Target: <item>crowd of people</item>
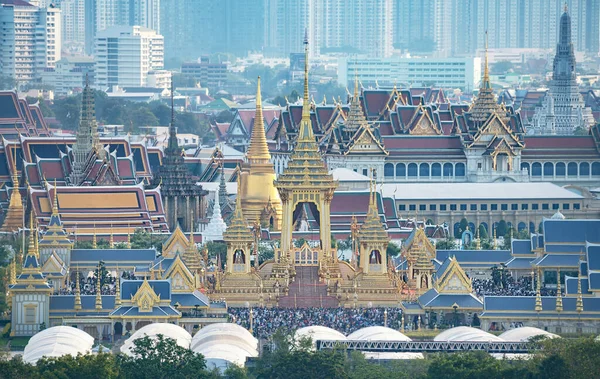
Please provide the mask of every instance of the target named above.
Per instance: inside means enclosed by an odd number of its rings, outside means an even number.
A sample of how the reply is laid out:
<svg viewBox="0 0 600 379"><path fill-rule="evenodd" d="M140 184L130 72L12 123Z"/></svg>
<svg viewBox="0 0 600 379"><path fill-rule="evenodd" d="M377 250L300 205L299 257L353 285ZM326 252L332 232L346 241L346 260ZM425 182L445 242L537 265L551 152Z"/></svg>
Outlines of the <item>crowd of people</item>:
<svg viewBox="0 0 600 379"><path fill-rule="evenodd" d="M96 295L97 291L97 276L95 272L93 274L85 277L81 276L79 277L80 295ZM116 295L116 277L109 274L105 276L101 286L101 295ZM76 281L74 280L54 293L56 295L74 295L76 291ZM136 278L133 272L124 271L121 276L121 280L135 280Z"/></svg>
<svg viewBox="0 0 600 379"><path fill-rule="evenodd" d="M492 279L473 279L472 282L473 289L478 297L489 296L536 296L535 284L532 284L532 278L527 276L516 279L509 275L504 280L499 282ZM546 288L542 287L540 291L542 296L556 296L556 290Z"/></svg>
<svg viewBox="0 0 600 379"><path fill-rule="evenodd" d="M332 328L346 335L365 327L372 326L385 326L385 314L387 310L387 326L394 328L398 328L401 322L402 312L400 308L252 308L253 334L259 338L267 338L280 329L290 332L303 327L317 325ZM229 314L232 321L248 329L250 325L250 308L228 308Z"/></svg>

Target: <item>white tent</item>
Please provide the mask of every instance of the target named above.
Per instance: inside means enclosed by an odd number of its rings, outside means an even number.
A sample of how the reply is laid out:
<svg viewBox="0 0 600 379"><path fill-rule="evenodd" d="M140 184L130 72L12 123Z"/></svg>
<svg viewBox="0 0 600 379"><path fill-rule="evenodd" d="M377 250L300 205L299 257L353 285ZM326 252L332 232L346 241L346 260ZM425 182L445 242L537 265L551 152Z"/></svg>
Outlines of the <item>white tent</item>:
<svg viewBox="0 0 600 379"><path fill-rule="evenodd" d="M95 339L87 333L74 327L66 326L56 326L44 330L34 335L29 341L25 348L23 356L24 362L34 364L42 357L59 357L65 355L71 355L75 356L80 353L85 354L90 353Z"/></svg>

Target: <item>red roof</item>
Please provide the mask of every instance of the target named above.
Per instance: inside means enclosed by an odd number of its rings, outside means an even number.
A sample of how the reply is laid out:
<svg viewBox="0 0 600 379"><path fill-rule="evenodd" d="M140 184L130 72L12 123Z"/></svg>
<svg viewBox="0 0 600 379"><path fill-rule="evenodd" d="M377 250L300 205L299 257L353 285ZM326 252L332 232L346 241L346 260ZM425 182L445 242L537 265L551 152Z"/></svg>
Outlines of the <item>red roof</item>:
<svg viewBox="0 0 600 379"><path fill-rule="evenodd" d="M529 149L556 148L560 149L567 148L591 148L595 149L596 145L592 136L526 136L525 139L526 150Z"/></svg>

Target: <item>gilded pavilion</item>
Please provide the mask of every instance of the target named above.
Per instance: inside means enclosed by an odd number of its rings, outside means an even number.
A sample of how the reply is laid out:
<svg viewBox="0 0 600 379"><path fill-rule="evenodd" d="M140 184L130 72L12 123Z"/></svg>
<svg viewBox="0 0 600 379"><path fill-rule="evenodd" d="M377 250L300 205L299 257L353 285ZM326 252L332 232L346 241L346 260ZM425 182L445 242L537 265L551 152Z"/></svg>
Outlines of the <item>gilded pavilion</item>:
<svg viewBox="0 0 600 379"><path fill-rule="evenodd" d="M319 150L311 121L308 82L308 41L305 39L305 54L304 103L298 137L286 169L273 183L279 196L272 195L271 184L266 180L274 177L272 163L268 163L269 155L262 125L260 87L258 92L255 124L248 154L248 168L242 175L238 187L236 210L224 237L227 247L227 259L226 272L216 274L215 296L225 298L230 306L243 306L248 304L271 306L317 306L317 302L297 304L297 299L302 297L303 285L311 281L315 282L315 299L330 306L385 305L398 305L402 297L403 284L398 274L388 263L386 251L389 239L377 210L375 186L371 186L368 214L359 232L359 263L357 267L339 259L337 249L332 247L330 213L331 202L337 185L329 171ZM250 262L258 262L258 258L251 259L251 255L256 255L258 239L252 234L249 222L256 221L257 211L264 207L265 196L270 196L269 203L281 199L281 240L272 260L252 266ZM294 243L294 229L307 208L316 217L319 228L319 241L298 247ZM248 192L263 189L260 205L253 209L244 204L244 198ZM358 128L368 128L368 123L361 123ZM252 185L260 183L264 186L256 188ZM260 170L252 171L259 164Z"/></svg>

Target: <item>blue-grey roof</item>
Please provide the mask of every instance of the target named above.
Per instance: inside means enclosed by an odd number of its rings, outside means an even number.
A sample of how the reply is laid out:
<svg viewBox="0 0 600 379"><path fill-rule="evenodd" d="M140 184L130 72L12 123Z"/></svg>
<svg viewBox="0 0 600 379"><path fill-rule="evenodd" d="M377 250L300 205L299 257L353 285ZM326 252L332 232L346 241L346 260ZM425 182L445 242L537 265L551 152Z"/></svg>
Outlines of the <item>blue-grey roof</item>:
<svg viewBox="0 0 600 379"><path fill-rule="evenodd" d="M424 293L420 296L419 295L418 302L422 305L424 305L428 303L432 300L439 294L436 289L432 288Z"/></svg>
<svg viewBox="0 0 600 379"><path fill-rule="evenodd" d="M532 252L531 240L521 240L513 239L511 242L512 254L531 254Z"/></svg>
<svg viewBox="0 0 600 379"><path fill-rule="evenodd" d="M432 300L425 304L422 303L423 307L438 308L451 308L455 303L459 308L470 308L483 309L483 303L472 294L439 294L432 299Z"/></svg>
<svg viewBox="0 0 600 379"><path fill-rule="evenodd" d="M437 260L442 261L450 257L455 257L461 266L467 267L463 264L477 264L491 267L495 264L505 263L511 256L510 251L506 250L438 250L436 253Z"/></svg>
<svg viewBox="0 0 600 379"><path fill-rule="evenodd" d="M581 274L581 275L586 276L588 273L588 265L586 261L580 261L579 263L579 267Z"/></svg>
<svg viewBox="0 0 600 379"><path fill-rule="evenodd" d="M579 244L575 243L571 244L545 244L544 251L548 253L583 253L586 249L585 243L583 242Z"/></svg>
<svg viewBox="0 0 600 379"><path fill-rule="evenodd" d="M181 314L178 311L169 305L170 306L156 306L152 308L152 311L148 312L145 311L141 312L137 306L122 306L113 311L110 315L125 316L123 315L132 316L176 316Z"/></svg>
<svg viewBox="0 0 600 379"><path fill-rule="evenodd" d="M171 285L170 280L149 280L148 283L153 289L155 293L159 296L161 300L171 299ZM120 283L121 285L121 295L122 299L131 299L135 294L139 288L143 284L143 280L124 280Z"/></svg>
<svg viewBox="0 0 600 379"><path fill-rule="evenodd" d="M533 262L538 267L544 268L545 267L551 268L558 267L566 267L573 268L577 269L579 265L579 256L575 254L547 254Z"/></svg>
<svg viewBox="0 0 600 379"><path fill-rule="evenodd" d="M436 277L439 278L443 275L443 274L448 268L451 262L451 260L450 258L446 258L436 272Z"/></svg>
<svg viewBox="0 0 600 379"><path fill-rule="evenodd" d="M596 271L596 270L600 271L600 245L594 244L588 244L587 247L587 268L592 271Z"/></svg>
<svg viewBox="0 0 600 379"><path fill-rule="evenodd" d="M535 306L536 296L484 296L484 311L503 312L522 311L535 313ZM556 313L556 297L552 296L541 297L542 301L542 312L549 313ZM592 297L583 298L584 311L591 311L596 312L600 311L600 298ZM563 307L563 312L576 312L576 297L562 297Z"/></svg>
<svg viewBox="0 0 600 379"><path fill-rule="evenodd" d="M209 306L210 302L207 296L196 290L192 293L173 293L171 297L171 305L175 305L177 302L180 306L189 307L194 307L197 305L201 307Z"/></svg>
<svg viewBox="0 0 600 379"><path fill-rule="evenodd" d="M164 273L165 272L170 268L173 263L175 259L176 258L163 258L162 256L155 259L151 266L151 269L156 269L154 270L162 269Z"/></svg>
<svg viewBox="0 0 600 379"><path fill-rule="evenodd" d="M100 261L107 262L123 262L134 264L150 264L156 257L156 249L73 249L71 252L71 264L76 263L96 263Z"/></svg>
<svg viewBox="0 0 600 379"><path fill-rule="evenodd" d="M422 308L418 303L410 302L402 302L402 306L406 309L410 309L417 310L423 309Z"/></svg>
<svg viewBox="0 0 600 379"><path fill-rule="evenodd" d="M600 290L600 272L591 272L588 274L589 282L589 288L592 290Z"/></svg>
<svg viewBox="0 0 600 379"><path fill-rule="evenodd" d="M561 220L557 219L543 219L543 231L545 243L546 245L553 242L564 243L583 243L587 241L595 243L600 243L600 220L581 220L565 219Z"/></svg>
<svg viewBox="0 0 600 379"><path fill-rule="evenodd" d="M75 301L75 295L55 295L50 297L50 310L73 310ZM81 299L82 311L89 310L94 310L96 297L95 295L81 295ZM102 295L102 309L106 311L114 309L115 303L115 295Z"/></svg>
<svg viewBox="0 0 600 379"><path fill-rule="evenodd" d="M578 285L578 278L574 277L565 276L565 290L566 295L570 295L575 296L577 295ZM581 284L582 294L586 295L591 293L589 290L589 284L587 278L581 278Z"/></svg>
<svg viewBox="0 0 600 379"><path fill-rule="evenodd" d="M524 257L513 257L513 258L506 262L505 264L507 268L512 269L531 269L532 265L533 257L526 258Z"/></svg>

